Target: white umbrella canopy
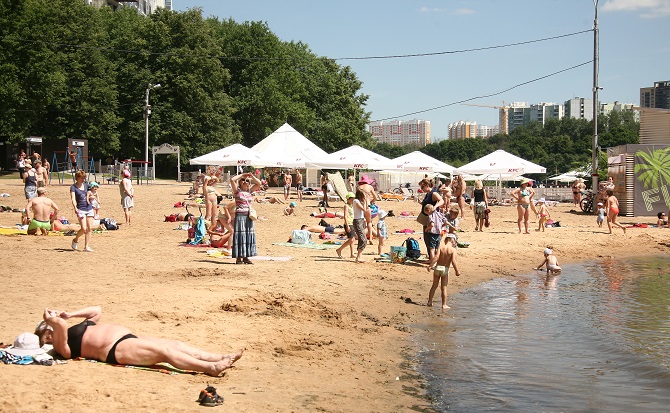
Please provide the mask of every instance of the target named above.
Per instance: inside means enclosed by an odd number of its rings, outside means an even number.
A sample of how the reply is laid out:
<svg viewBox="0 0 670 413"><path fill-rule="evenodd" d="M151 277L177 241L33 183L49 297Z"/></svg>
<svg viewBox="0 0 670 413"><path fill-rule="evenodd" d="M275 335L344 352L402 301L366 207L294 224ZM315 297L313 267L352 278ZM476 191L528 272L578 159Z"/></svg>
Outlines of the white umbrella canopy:
<svg viewBox="0 0 670 413"><path fill-rule="evenodd" d="M386 170L400 169L394 161L357 145L334 152L323 159L310 163L314 167L324 169L357 169Z"/></svg>
<svg viewBox="0 0 670 413"><path fill-rule="evenodd" d="M530 173L546 173L546 168L511 154L503 150L497 150L485 156L460 167L455 170L454 173L477 174L489 174L518 175Z"/></svg>
<svg viewBox="0 0 670 413"><path fill-rule="evenodd" d="M430 172L443 172L451 174L455 168L428 155L419 151L415 151L393 159L398 165L398 166L407 171Z"/></svg>
<svg viewBox="0 0 670 413"><path fill-rule="evenodd" d="M578 179L581 178L588 176L588 174L586 173L575 170L564 173L549 178L547 179L552 181L567 182L573 182Z"/></svg>
<svg viewBox="0 0 670 413"><path fill-rule="evenodd" d="M192 159L188 162L192 165L207 165L230 166L281 166L267 159L262 155L256 151L241 144L234 144L229 146L209 153Z"/></svg>
<svg viewBox="0 0 670 413"><path fill-rule="evenodd" d="M265 158L275 162L272 166L281 166L293 168L306 168L308 163L327 158L328 154L297 131L286 122L279 128L251 148L257 151Z"/></svg>

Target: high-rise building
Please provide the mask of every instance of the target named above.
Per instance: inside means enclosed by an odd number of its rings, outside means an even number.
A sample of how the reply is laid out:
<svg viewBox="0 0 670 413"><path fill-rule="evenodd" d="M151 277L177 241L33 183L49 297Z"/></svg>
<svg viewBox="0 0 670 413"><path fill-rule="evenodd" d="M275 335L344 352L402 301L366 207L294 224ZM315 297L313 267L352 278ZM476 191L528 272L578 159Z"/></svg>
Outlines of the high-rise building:
<svg viewBox="0 0 670 413"><path fill-rule="evenodd" d="M477 125L476 137L479 137L486 138L494 136L500 133L500 130L499 125L492 126L482 125Z"/></svg>
<svg viewBox="0 0 670 413"><path fill-rule="evenodd" d="M159 8L165 8L172 11L172 0L134 0L130 1L120 0L85 0L86 4L92 5L99 8L108 6L114 9L121 7L132 7L137 9L141 14L148 15L154 12Z"/></svg>
<svg viewBox="0 0 670 413"><path fill-rule="evenodd" d="M527 125L530 121L530 106L525 102L512 102L507 109L507 116L508 124L507 128L508 132L519 126Z"/></svg>
<svg viewBox="0 0 670 413"><path fill-rule="evenodd" d="M459 121L448 125L449 133L449 140L462 139L475 138L477 135L477 126L476 122L463 121Z"/></svg>
<svg viewBox="0 0 670 413"><path fill-rule="evenodd" d="M564 102L564 111L565 116L572 118L579 119L584 119L588 121L593 120L593 99L576 97Z"/></svg>
<svg viewBox="0 0 670 413"><path fill-rule="evenodd" d="M659 81L654 83L653 87L640 88L640 107L666 109L670 109L670 81Z"/></svg>
<svg viewBox="0 0 670 413"><path fill-rule="evenodd" d="M544 126L547 120L552 119L561 119L564 115L564 106L554 103L544 103L534 104L530 106L529 121L531 122L536 121L540 123Z"/></svg>
<svg viewBox="0 0 670 413"><path fill-rule="evenodd" d="M425 146L431 143L430 121L424 120L416 120L402 121L398 120L390 121L380 121L370 122L369 126L369 130L373 138L380 143L387 143L393 145L400 145L415 144L421 147Z"/></svg>

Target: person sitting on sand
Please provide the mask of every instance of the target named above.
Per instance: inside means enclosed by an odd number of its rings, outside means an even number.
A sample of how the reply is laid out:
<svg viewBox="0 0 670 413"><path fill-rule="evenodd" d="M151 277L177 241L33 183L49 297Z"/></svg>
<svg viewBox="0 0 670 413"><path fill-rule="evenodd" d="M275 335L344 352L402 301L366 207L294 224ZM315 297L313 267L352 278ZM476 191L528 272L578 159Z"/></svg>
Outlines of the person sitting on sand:
<svg viewBox="0 0 670 413"><path fill-rule="evenodd" d="M57 215L59 210L55 202L46 196L47 190L45 187L38 187L37 192L38 196L29 200L25 209L25 217L30 220L27 233L31 235L38 235L38 231L42 235L48 235L48 233L51 228L51 217ZM32 220L30 217L32 214Z"/></svg>
<svg viewBox="0 0 670 413"><path fill-rule="evenodd" d="M427 306L432 306L434 294L439 284L441 283L441 294L442 310L451 308L446 304L447 296L447 292L448 278L451 265L454 268L456 276L460 276L461 274L458 268L456 260L457 252L456 248L457 242L456 234L447 234L445 238L444 242L430 260L427 271L433 270L433 282L429 294Z"/></svg>
<svg viewBox="0 0 670 413"><path fill-rule="evenodd" d="M232 241L231 237L234 230L231 224L232 220L224 207L223 212L219 212L215 220L213 220L210 226L207 230L207 232L210 237L210 246L217 248L221 248L227 245L227 249L231 248Z"/></svg>
<svg viewBox="0 0 670 413"><path fill-rule="evenodd" d="M295 217L295 209L297 206L298 205L294 202L290 202L289 206L285 208L283 213L284 213L285 216L294 215Z"/></svg>
<svg viewBox="0 0 670 413"><path fill-rule="evenodd" d="M546 265L547 274L551 273L552 274L556 274L560 273L562 269L558 264L557 257L553 253L553 248L548 245L544 251L544 260L539 266L534 268L535 270L539 270Z"/></svg>
<svg viewBox="0 0 670 413"><path fill-rule="evenodd" d="M669 226L668 225L668 220L665 213L661 212L660 211L657 215L658 218L657 223L657 227Z"/></svg>
<svg viewBox="0 0 670 413"><path fill-rule="evenodd" d="M152 366L158 363L166 362L179 369L198 371L216 377L242 357L243 349L235 353L227 354L210 353L179 341L148 336L136 336L127 328L117 325L100 323L101 309L98 305L71 312L45 309L43 315L43 321L38 324L35 334L39 336L41 344L52 344L56 352L65 359L75 359L79 357L96 360L116 365ZM68 328L67 319L84 318L82 322Z"/></svg>

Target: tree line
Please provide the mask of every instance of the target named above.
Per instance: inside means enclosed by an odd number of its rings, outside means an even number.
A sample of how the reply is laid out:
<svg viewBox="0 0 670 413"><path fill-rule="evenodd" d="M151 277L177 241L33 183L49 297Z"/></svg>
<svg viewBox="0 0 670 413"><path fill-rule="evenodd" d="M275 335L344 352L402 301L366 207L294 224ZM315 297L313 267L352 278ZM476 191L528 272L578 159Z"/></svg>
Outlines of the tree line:
<svg viewBox="0 0 670 413"><path fill-rule="evenodd" d="M337 64L333 59L316 55L303 42L281 41L264 22L236 22L232 19L204 18L200 9L179 12L160 10L150 16L143 16L130 8L94 8L79 0L0 0L0 136L15 143L32 134L47 139L76 138L89 140L89 154L95 158L144 159L144 117L145 93L149 83L163 85L151 91L150 146L166 143L180 146L183 161L238 142L251 147L286 122L328 153L357 144L389 157L396 157L420 149L414 146L397 147L375 143L367 129L371 114L366 109L367 96L361 92L362 83L350 67ZM419 150L456 167L499 149L503 149L560 173L590 160L592 124L583 120L563 119L516 128L509 134L489 138L437 142ZM625 111L600 118L600 145L604 147L637 142L639 124Z"/></svg>

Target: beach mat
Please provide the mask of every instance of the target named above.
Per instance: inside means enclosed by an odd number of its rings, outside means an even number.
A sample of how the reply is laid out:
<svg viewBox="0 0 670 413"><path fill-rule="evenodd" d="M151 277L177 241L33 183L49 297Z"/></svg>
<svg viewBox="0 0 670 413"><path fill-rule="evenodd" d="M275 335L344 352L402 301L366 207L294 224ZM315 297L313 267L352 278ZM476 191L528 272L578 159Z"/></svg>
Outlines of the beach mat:
<svg viewBox="0 0 670 413"><path fill-rule="evenodd" d="M335 191L342 201L346 202L346 198L347 190L344 180L340 174L341 173L328 173L327 176Z"/></svg>
<svg viewBox="0 0 670 413"><path fill-rule="evenodd" d="M191 370L185 370L177 368L173 366L168 363L159 363L155 365L151 366L139 366L116 364L111 364L92 359L88 359L80 357L74 360L86 361L93 363L111 365L109 366L128 368L141 370L158 372L171 375L188 374L193 374L191 375L199 374L198 372Z"/></svg>
<svg viewBox="0 0 670 413"><path fill-rule="evenodd" d="M318 244L314 243L300 244L296 244L288 242L282 242L278 243L273 243L273 245L288 246L288 247L301 248L315 249L320 250L331 249L335 249L339 247L339 245L333 244Z"/></svg>
<svg viewBox="0 0 670 413"><path fill-rule="evenodd" d="M0 228L0 235L27 235L27 230L23 230L16 228Z"/></svg>

